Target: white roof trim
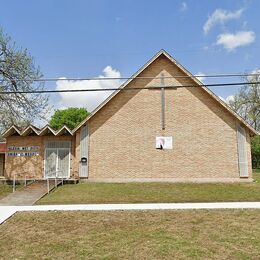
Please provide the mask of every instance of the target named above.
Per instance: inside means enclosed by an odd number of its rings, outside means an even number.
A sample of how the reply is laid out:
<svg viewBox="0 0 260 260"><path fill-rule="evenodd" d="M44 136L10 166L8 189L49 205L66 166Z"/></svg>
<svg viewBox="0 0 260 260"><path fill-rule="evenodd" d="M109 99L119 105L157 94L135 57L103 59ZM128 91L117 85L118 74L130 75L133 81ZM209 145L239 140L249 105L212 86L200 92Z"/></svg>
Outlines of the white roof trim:
<svg viewBox="0 0 260 260"><path fill-rule="evenodd" d="M73 134L69 128L65 125L63 127L56 131L56 135L55 133L56 136L61 135L61 133L67 131L70 135L74 135Z"/></svg>
<svg viewBox="0 0 260 260"><path fill-rule="evenodd" d="M5 138L8 137L13 134L13 132L11 133L9 132L13 131L17 132L16 133L20 135L20 130L14 125L12 126L5 131L2 136Z"/></svg>
<svg viewBox="0 0 260 260"><path fill-rule="evenodd" d="M11 136L15 131L18 135L23 136L28 136L32 130L36 135L41 136L42 136L50 132L55 136L62 135L62 133L67 132L71 135L73 135L72 131L66 126L65 125L58 130L56 131L53 129L48 125L47 125L41 129L38 129L32 125L27 126L23 131L21 131L14 125L13 125L3 133L3 137L5 138Z"/></svg>
<svg viewBox="0 0 260 260"><path fill-rule="evenodd" d="M45 135L45 131L46 132L50 131L53 135L56 135L55 129L54 131L49 125L46 125L45 127L41 129L41 131L37 134L40 136L41 136Z"/></svg>
<svg viewBox="0 0 260 260"><path fill-rule="evenodd" d="M30 125L19 134L22 136L26 136L30 134L30 130L32 130L37 136L38 134L38 130L36 130L34 126Z"/></svg>

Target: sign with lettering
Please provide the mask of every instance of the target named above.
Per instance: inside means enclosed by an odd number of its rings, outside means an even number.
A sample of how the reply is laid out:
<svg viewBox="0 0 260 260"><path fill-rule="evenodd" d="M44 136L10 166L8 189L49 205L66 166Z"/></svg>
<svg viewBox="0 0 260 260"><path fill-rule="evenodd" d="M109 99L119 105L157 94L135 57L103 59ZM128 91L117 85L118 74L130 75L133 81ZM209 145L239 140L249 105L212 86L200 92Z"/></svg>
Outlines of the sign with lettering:
<svg viewBox="0 0 260 260"><path fill-rule="evenodd" d="M39 156L39 153L37 152L19 152L21 153L17 152L8 152L7 155L10 156Z"/></svg>
<svg viewBox="0 0 260 260"><path fill-rule="evenodd" d="M8 150L7 155L10 156L38 156L39 154L39 152L36 152L39 150L39 146L10 146L6 149Z"/></svg>
<svg viewBox="0 0 260 260"><path fill-rule="evenodd" d="M39 148L39 146L9 146L8 149L9 151L20 150L25 151L38 150Z"/></svg>

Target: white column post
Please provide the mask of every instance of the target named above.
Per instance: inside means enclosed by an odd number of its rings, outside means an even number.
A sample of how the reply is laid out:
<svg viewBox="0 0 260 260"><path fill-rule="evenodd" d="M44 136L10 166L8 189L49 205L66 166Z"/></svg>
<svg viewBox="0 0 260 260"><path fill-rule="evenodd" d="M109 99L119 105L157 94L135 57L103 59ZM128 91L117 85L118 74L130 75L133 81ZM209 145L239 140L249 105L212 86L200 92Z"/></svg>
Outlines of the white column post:
<svg viewBox="0 0 260 260"><path fill-rule="evenodd" d="M15 192L15 186L16 178L16 174L14 172L13 181L13 192Z"/></svg>

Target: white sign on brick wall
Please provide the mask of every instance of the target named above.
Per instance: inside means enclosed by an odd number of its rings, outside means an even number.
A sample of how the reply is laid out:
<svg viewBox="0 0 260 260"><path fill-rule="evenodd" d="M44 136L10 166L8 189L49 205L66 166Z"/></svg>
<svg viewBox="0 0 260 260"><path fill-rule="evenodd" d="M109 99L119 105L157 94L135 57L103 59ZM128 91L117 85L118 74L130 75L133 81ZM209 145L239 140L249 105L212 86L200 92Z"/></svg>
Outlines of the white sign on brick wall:
<svg viewBox="0 0 260 260"><path fill-rule="evenodd" d="M173 149L173 140L171 136L169 137L158 136L157 138L156 136L156 149Z"/></svg>

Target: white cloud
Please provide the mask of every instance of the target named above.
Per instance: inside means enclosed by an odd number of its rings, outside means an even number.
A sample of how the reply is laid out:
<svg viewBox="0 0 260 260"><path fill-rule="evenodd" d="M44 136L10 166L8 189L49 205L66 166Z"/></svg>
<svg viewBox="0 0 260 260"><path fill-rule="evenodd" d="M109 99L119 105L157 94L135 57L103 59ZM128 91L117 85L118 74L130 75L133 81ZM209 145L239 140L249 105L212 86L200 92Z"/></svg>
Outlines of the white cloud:
<svg viewBox="0 0 260 260"><path fill-rule="evenodd" d="M230 95L228 96L225 98L224 98L221 96L219 96L220 99L226 103L229 104L230 101L234 101L234 95Z"/></svg>
<svg viewBox="0 0 260 260"><path fill-rule="evenodd" d="M197 72L199 73L196 73L197 79L201 81L202 82L204 82L205 78L205 74L201 72Z"/></svg>
<svg viewBox="0 0 260 260"><path fill-rule="evenodd" d="M185 12L188 8L187 3L186 2L182 2L179 9L181 12Z"/></svg>
<svg viewBox="0 0 260 260"><path fill-rule="evenodd" d="M204 33L207 34L213 26L214 26L218 24L223 24L227 22L228 21L240 18L244 10L242 9L240 9L236 11L231 11L220 9L216 9L208 18L208 19L204 25L203 28Z"/></svg>
<svg viewBox="0 0 260 260"><path fill-rule="evenodd" d="M92 111L114 91L91 91L89 92L69 92L65 93L59 92L60 99L59 107L85 107L88 111ZM91 81L77 80L58 80L56 83L56 90L83 89L105 89L118 88L122 84L121 80L117 79L115 80L95 80ZM120 72L114 69L110 66L107 66L103 71L103 75L97 76L100 78L106 78L104 77L113 78L118 78L121 76ZM67 78L62 78L65 79Z"/></svg>
<svg viewBox="0 0 260 260"><path fill-rule="evenodd" d="M228 95L230 96L226 97L225 102L226 100L226 104L227 103L234 101L235 97L234 95Z"/></svg>
<svg viewBox="0 0 260 260"><path fill-rule="evenodd" d="M255 40L255 33L252 31L239 31L235 33L225 33L218 35L216 44L218 45L222 45L227 51L234 51L236 48L248 45L254 42Z"/></svg>

